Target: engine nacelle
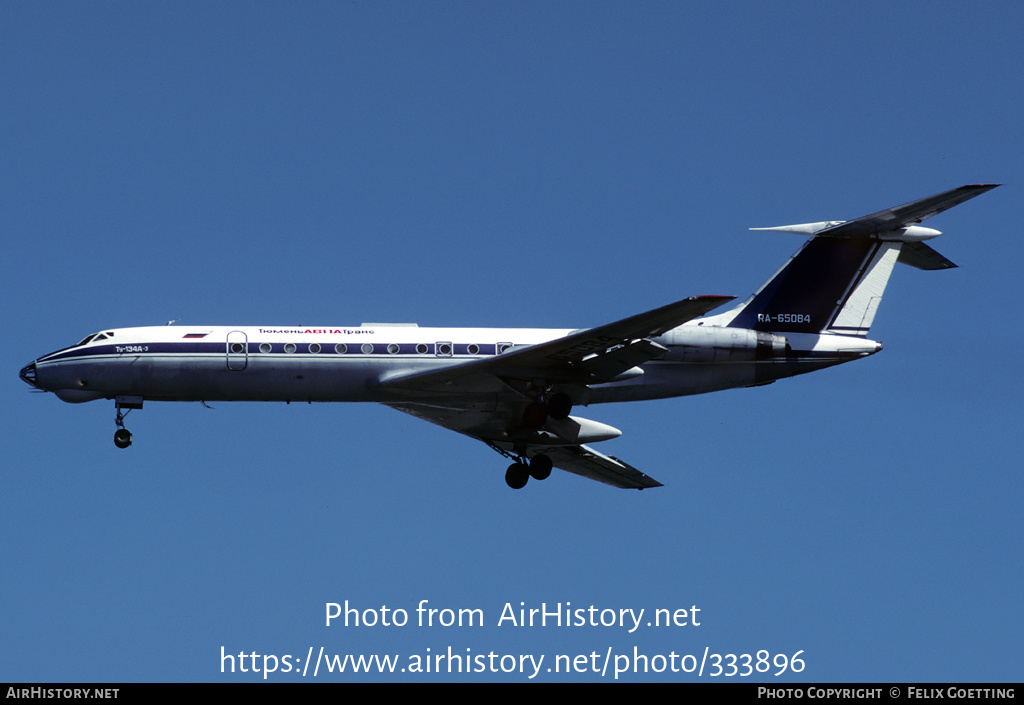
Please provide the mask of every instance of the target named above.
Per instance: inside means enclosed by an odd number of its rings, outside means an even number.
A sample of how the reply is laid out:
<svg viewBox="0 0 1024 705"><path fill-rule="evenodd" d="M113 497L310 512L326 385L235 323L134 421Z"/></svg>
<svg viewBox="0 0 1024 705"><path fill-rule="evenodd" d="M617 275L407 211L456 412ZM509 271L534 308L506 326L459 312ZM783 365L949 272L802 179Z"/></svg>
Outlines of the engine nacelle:
<svg viewBox="0 0 1024 705"><path fill-rule="evenodd" d="M769 359L775 357L783 357L791 350L786 337L778 334L739 328L693 325L685 325L666 333L663 337L673 349L673 358L685 361L703 361L712 362Z"/></svg>

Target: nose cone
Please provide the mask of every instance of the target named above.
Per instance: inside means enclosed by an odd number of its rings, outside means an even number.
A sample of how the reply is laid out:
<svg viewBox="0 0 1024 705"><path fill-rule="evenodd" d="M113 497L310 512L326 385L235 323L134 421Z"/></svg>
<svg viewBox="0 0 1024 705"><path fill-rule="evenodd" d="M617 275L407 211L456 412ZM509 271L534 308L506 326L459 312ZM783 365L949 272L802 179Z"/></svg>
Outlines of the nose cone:
<svg viewBox="0 0 1024 705"><path fill-rule="evenodd" d="M36 364L34 361L22 368L19 374L21 379L31 386L38 389L41 388L36 381Z"/></svg>

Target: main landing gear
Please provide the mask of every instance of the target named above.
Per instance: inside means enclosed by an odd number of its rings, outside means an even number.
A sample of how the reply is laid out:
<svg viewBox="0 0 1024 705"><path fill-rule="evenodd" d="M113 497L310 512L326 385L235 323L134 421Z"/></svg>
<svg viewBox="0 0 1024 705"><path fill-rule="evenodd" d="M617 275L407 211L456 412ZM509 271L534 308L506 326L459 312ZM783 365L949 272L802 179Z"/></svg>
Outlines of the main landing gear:
<svg viewBox="0 0 1024 705"><path fill-rule="evenodd" d="M550 457L544 454L537 454L529 462L522 458L508 467L505 477L506 482L510 488L520 489L526 485L530 477L540 481L550 476L553 466Z"/></svg>
<svg viewBox="0 0 1024 705"><path fill-rule="evenodd" d="M573 403L571 397L563 392L548 394L548 388L544 380L535 380L530 386L529 393L533 400L523 410L520 435L514 445L514 453L491 445L494 449L506 457L515 460L507 469L505 479L508 486L514 489L522 489L531 477L539 481L549 477L554 466L550 457L543 453L538 453L528 460L526 452L528 444L528 438L545 426L549 419L560 421L565 419L570 415Z"/></svg>
<svg viewBox="0 0 1024 705"><path fill-rule="evenodd" d="M114 444L119 448L123 449L129 447L132 443L132 434L124 426L124 419L131 410L136 409L141 409L143 401L141 397L115 397L115 409L116 415L115 422L117 429L114 435Z"/></svg>
<svg viewBox="0 0 1024 705"><path fill-rule="evenodd" d="M541 397L527 405L523 413L523 426L532 429L539 429L543 427L549 417L558 420L563 420L568 417L572 409L572 400L567 394L559 392L546 397Z"/></svg>

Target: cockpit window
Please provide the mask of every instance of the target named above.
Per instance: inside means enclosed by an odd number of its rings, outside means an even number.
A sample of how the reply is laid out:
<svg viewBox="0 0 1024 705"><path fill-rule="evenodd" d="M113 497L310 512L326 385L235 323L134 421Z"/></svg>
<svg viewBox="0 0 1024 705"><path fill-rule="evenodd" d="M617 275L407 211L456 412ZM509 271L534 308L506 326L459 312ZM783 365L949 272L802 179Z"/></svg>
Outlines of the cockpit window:
<svg viewBox="0 0 1024 705"><path fill-rule="evenodd" d="M91 342L94 342L106 339L114 336L114 331L107 331L89 335L74 346L74 347L78 347L86 345Z"/></svg>

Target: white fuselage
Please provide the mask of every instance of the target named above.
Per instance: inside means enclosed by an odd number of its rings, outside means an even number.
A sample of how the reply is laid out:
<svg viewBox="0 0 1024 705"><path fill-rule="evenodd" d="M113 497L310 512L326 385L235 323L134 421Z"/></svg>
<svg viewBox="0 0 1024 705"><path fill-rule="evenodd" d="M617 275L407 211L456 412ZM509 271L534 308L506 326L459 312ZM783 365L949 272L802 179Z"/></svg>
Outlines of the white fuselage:
<svg viewBox="0 0 1024 705"><path fill-rule="evenodd" d="M378 389L381 383L394 376L449 367L562 337L573 331L565 329L423 328L413 325L364 324L360 326L234 326L165 326L106 330L84 343L41 357L21 372L26 381L71 403L103 398L136 397L156 401L348 401L395 402L394 394ZM659 358L627 371L611 382L591 386L588 404L679 396L761 384L862 357L880 350L878 343L858 337L830 335L774 335L743 329L706 325L708 318L676 328L653 340L669 350Z"/></svg>

